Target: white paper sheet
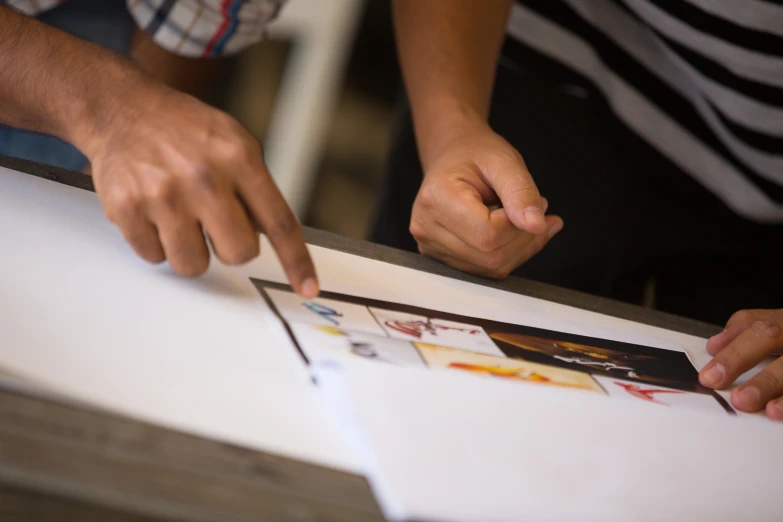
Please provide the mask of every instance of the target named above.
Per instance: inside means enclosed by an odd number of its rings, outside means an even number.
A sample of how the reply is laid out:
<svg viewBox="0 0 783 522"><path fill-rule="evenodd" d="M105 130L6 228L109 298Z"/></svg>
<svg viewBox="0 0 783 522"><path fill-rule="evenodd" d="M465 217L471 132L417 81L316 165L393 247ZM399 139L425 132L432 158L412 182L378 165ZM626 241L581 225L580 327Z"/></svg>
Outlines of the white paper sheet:
<svg viewBox="0 0 783 522"><path fill-rule="evenodd" d="M0 367L59 393L170 427L351 471L361 470L364 463L343 433L343 426L327 413L309 379L308 372L276 318L272 316L248 279L252 276L282 283L286 280L267 242L263 243L264 254L251 264L233 271L214 262L207 276L197 280L181 280L165 267L152 267L138 259L104 215L94 194L0 168L0 240L4 247L0 262ZM413 270L318 247L311 247L324 290L437 309L452 313L647 345L672 350L685 350L699 369L709 360L702 339Z"/></svg>
<svg viewBox="0 0 783 522"><path fill-rule="evenodd" d="M558 521L613 522L679 520L732 521L736 520L779 521L783 515L783 498L779 493L783 464L783 428L768 422L635 404L579 391L477 379L457 372L434 372L374 363L355 358L315 366L316 374L335 415L365 463L376 494L387 516L393 520L448 520L452 522Z"/></svg>
<svg viewBox="0 0 783 522"><path fill-rule="evenodd" d="M104 215L95 194L0 168L0 314L0 365L11 373L60 393L169 427L356 472L358 463L335 430L315 428L330 423L298 354L292 349L278 324L265 321L256 295L226 268L214 262L207 276L195 281L177 277L165 266L153 267L138 259Z"/></svg>

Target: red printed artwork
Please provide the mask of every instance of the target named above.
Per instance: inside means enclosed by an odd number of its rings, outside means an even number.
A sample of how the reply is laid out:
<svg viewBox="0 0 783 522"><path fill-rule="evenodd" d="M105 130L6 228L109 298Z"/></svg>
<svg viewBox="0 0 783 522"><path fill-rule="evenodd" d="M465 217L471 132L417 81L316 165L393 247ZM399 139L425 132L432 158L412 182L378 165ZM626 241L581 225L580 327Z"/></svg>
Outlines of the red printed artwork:
<svg viewBox="0 0 783 522"><path fill-rule="evenodd" d="M639 385L614 381L614 384L621 387L629 394L637 398L658 404L669 405L665 403L657 400L653 397L657 394L663 394L667 393L672 394L681 394L686 393L681 391L666 389L643 388Z"/></svg>
<svg viewBox="0 0 783 522"><path fill-rule="evenodd" d="M444 331L449 330L462 332L473 335L481 334L481 330L473 328L463 328L446 326L433 323L429 318L425 321L418 320L402 321L384 321L387 327L404 334L420 339L425 332L434 335L440 330Z"/></svg>

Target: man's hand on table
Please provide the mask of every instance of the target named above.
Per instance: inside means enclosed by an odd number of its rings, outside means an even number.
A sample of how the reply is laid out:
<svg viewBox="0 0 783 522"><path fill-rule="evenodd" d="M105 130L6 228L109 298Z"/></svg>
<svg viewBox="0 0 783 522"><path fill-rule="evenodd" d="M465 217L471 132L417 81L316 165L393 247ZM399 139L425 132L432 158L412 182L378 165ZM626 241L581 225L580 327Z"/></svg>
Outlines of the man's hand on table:
<svg viewBox="0 0 783 522"><path fill-rule="evenodd" d="M700 381L705 386L716 389L724 389L730 386L736 379L771 355L783 351L783 309L776 310L743 310L734 314L726 324L724 331L709 339L707 343L707 351L715 358L700 372ZM765 409L768 416L776 420L783 420L783 356L775 360L755 376L732 390L731 402L734 407L744 412L756 412Z"/></svg>
<svg viewBox="0 0 783 522"><path fill-rule="evenodd" d="M209 267L209 255L206 234L218 258L226 264L234 265L248 262L259 254L259 238L256 225L267 235L278 254L293 287L299 293L312 298L318 291L315 269L305 245L300 225L275 185L265 165L260 144L233 118L177 91L151 81L138 86L134 99L117 101L111 112L102 116L109 121L100 132L89 132L78 142L89 159L96 188L108 218L117 225L138 255L152 263L167 261L182 276L198 276Z"/></svg>
<svg viewBox="0 0 783 522"><path fill-rule="evenodd" d="M76 146L88 157L97 192L108 218L116 223L137 254L152 263L167 260L177 272L188 277L204 273L209 263L208 237L218 257L227 264L242 264L259 254L257 227L267 234L295 291L308 298L318 294L317 277L298 222L275 185L264 163L260 144L231 117L161 83L112 52L0 6L0 123L56 136Z"/></svg>
<svg viewBox="0 0 783 522"><path fill-rule="evenodd" d="M410 230L417 242L421 253L464 271L492 278L503 278L520 265L538 253L563 226L563 220L556 216L545 216L547 201L541 197L519 153L483 121L454 124L454 135L440 137L438 146L430 146L430 160L425 167L425 176L412 211Z"/></svg>

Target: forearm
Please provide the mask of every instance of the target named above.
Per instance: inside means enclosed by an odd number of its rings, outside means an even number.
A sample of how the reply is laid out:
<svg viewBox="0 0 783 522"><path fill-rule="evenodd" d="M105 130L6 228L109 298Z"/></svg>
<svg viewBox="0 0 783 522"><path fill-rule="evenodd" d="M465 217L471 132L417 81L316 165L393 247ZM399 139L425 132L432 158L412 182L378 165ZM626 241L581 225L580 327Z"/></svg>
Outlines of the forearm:
<svg viewBox="0 0 783 522"><path fill-rule="evenodd" d="M449 134L467 121L486 121L488 113L498 57L512 0L394 0L394 17L397 42L405 84L412 110L419 150L425 169Z"/></svg>
<svg viewBox="0 0 783 522"><path fill-rule="evenodd" d="M0 112L0 123L16 127L54 135L75 145L87 154L92 141L90 137L102 133L118 114L124 100L134 100L145 95L144 88L151 80L124 59L98 46L16 13L9 9L0 7Z"/></svg>

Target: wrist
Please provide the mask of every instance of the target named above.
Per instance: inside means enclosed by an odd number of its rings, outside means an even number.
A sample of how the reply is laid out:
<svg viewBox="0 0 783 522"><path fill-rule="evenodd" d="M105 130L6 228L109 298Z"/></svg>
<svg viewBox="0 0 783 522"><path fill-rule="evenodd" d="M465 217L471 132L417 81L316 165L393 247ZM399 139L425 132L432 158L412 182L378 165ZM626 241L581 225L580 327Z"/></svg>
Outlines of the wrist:
<svg viewBox="0 0 783 522"><path fill-rule="evenodd" d="M137 120L144 111L144 106L159 98L160 85L135 68L130 62L111 56L101 68L102 72L101 78L84 89L82 96L77 97L67 113L64 128L65 139L74 145L92 161L101 153L107 143L116 133L118 128L124 127Z"/></svg>
<svg viewBox="0 0 783 522"><path fill-rule="evenodd" d="M425 110L418 111L414 110L414 121L417 142L424 172L455 141L466 134L477 132L483 132L489 130L487 115L463 102L452 100L442 100L436 103L429 104Z"/></svg>

